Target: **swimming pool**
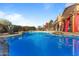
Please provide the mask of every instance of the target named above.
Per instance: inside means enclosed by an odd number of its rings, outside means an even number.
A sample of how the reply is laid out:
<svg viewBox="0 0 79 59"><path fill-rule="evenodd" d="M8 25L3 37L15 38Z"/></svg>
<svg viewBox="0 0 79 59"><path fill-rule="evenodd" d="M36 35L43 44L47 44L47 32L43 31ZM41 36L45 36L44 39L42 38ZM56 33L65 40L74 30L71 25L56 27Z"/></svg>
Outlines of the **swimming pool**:
<svg viewBox="0 0 79 59"><path fill-rule="evenodd" d="M74 56L72 55L76 56L79 55L79 50L78 52L79 48L79 40L78 42L79 37L70 36L58 35L51 34L47 33L39 32L25 32L27 33L22 33L24 34L20 36L10 37L7 38L7 41L9 45L9 55L12 56Z"/></svg>

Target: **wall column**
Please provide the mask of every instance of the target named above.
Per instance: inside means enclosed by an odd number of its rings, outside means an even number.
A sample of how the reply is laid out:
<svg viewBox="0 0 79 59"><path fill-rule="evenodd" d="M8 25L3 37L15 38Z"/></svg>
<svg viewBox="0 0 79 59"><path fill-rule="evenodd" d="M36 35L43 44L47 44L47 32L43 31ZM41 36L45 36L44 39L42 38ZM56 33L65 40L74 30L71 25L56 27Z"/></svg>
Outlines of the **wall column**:
<svg viewBox="0 0 79 59"><path fill-rule="evenodd" d="M74 27L74 23L75 17L73 13L72 20L72 32L75 32Z"/></svg>
<svg viewBox="0 0 79 59"><path fill-rule="evenodd" d="M56 25L56 32L58 28L57 25L56 23Z"/></svg>

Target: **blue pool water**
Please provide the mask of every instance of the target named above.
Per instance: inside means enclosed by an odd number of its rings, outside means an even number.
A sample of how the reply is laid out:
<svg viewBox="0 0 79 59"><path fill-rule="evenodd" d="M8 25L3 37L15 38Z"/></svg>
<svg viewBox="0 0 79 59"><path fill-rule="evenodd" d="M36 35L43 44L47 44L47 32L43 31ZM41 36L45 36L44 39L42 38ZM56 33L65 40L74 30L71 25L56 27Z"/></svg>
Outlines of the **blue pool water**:
<svg viewBox="0 0 79 59"><path fill-rule="evenodd" d="M12 56L68 56L79 55L79 51L78 53L79 47L78 48L79 44L79 40L78 42L79 37L68 36L60 35L56 35L47 33L37 32L27 32L22 35L13 37L9 37L8 36L7 41L9 45L9 55Z"/></svg>

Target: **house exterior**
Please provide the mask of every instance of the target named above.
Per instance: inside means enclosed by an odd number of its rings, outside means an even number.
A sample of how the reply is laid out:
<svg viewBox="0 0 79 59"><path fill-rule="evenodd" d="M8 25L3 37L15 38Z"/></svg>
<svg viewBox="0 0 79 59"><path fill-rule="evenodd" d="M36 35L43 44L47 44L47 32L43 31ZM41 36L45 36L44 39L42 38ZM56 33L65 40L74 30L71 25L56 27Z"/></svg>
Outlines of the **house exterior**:
<svg viewBox="0 0 79 59"><path fill-rule="evenodd" d="M54 23L54 30L57 31L71 32L79 32L79 4L75 4L70 6L66 8L65 7L64 13L63 11L62 15L57 16L57 18L55 22Z"/></svg>

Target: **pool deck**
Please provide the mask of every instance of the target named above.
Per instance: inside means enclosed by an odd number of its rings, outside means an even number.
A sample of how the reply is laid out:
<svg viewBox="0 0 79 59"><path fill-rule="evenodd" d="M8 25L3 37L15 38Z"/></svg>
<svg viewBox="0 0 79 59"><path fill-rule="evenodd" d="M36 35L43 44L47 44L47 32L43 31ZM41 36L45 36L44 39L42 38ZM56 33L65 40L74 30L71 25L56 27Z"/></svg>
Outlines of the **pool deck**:
<svg viewBox="0 0 79 59"><path fill-rule="evenodd" d="M20 32L16 34L4 34L0 35L0 38L8 37L19 36L17 35L22 35L23 32Z"/></svg>
<svg viewBox="0 0 79 59"><path fill-rule="evenodd" d="M60 35L61 33L61 35L70 36L79 36L79 32L63 32L59 31L61 32L54 31L56 32L52 32L52 34Z"/></svg>

